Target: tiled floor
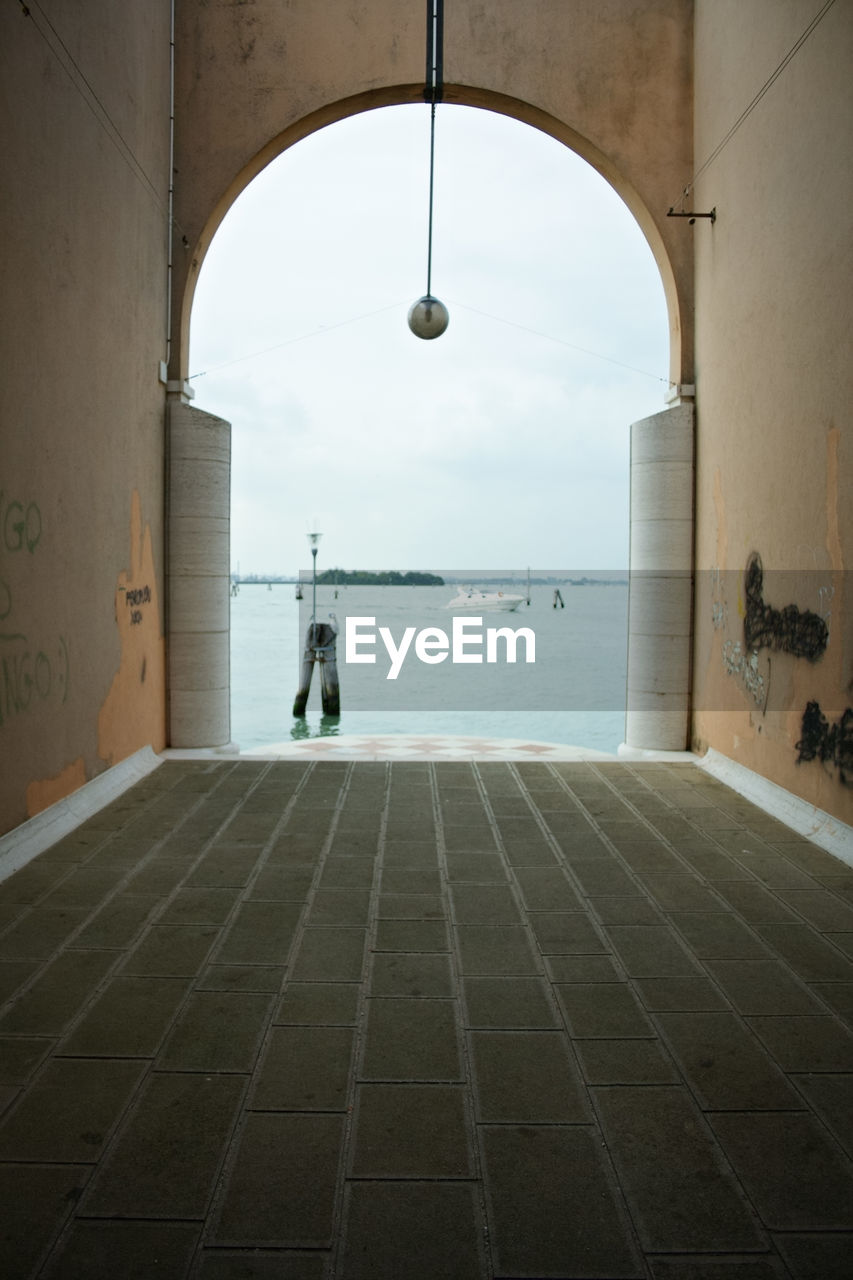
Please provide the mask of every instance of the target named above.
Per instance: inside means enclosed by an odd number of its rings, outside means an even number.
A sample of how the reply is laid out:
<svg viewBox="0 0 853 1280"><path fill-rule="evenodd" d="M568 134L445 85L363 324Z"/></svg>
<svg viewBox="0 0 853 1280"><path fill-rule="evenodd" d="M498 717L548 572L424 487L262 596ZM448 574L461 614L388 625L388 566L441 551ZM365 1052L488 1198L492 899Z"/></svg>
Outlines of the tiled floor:
<svg viewBox="0 0 853 1280"><path fill-rule="evenodd" d="M487 1276L681 1280L847 1279L853 1268L853 872L691 765L586 761L171 761L0 886L0 1275L17 1277L344 1280L476 1280Z"/></svg>

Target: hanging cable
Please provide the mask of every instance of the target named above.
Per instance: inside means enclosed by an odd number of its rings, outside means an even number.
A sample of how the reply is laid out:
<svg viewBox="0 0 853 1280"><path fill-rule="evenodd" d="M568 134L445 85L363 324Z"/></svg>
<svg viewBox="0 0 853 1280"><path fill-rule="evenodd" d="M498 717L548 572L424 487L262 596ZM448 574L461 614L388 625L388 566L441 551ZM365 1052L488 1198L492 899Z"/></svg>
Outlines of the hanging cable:
<svg viewBox="0 0 853 1280"><path fill-rule="evenodd" d="M694 174L680 194L681 205L698 179L717 158L791 61L834 4L836 0L827 0L799 38L781 61L722 139Z"/></svg>
<svg viewBox="0 0 853 1280"><path fill-rule="evenodd" d="M412 305L408 314L409 327L416 336L425 339L432 339L441 335L447 327L449 320L447 309L431 292L432 269L436 107L443 95L443 0L427 0L425 101L430 104L430 132L427 267L427 293Z"/></svg>

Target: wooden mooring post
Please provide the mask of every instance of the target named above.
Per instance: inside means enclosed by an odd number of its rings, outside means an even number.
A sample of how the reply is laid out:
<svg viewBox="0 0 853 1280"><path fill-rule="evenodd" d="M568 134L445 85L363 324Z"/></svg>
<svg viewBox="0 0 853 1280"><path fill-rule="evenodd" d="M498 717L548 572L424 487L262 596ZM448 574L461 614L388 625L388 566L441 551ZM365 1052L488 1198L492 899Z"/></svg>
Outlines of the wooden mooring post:
<svg viewBox="0 0 853 1280"><path fill-rule="evenodd" d="M315 663L319 665L320 673L322 709L325 715L340 716L340 696L336 657L336 646L337 628L334 624L311 621L307 630L299 686L293 705L293 716L304 717L310 691L310 687Z"/></svg>

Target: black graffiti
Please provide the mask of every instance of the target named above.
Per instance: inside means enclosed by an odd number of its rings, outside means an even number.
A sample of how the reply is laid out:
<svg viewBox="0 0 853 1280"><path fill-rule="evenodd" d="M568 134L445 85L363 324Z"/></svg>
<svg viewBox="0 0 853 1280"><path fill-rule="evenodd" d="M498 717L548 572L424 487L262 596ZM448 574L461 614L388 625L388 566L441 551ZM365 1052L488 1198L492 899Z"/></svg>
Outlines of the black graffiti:
<svg viewBox="0 0 853 1280"><path fill-rule="evenodd" d="M34 502L29 502L26 508L18 500L12 500L7 503L2 525L3 543L7 551L16 552L26 547L28 553L33 553L40 540L42 532L42 521L39 506ZM4 494L0 490L0 510L2 507Z"/></svg>
<svg viewBox="0 0 853 1280"><path fill-rule="evenodd" d="M126 606L134 608L145 603L150 603L151 599L151 593L150 586L146 585L141 588L126 591Z"/></svg>
<svg viewBox="0 0 853 1280"><path fill-rule="evenodd" d="M828 642L828 627L823 618L810 610L801 610L794 603L777 610L763 601L763 567L758 553L752 553L747 563L744 575L746 603L744 623L744 640L748 649L770 648L815 662L823 655Z"/></svg>
<svg viewBox="0 0 853 1280"><path fill-rule="evenodd" d="M848 786L853 785L853 708L847 708L836 723L830 724L817 701L810 701L804 711L801 729L802 738L795 744L798 751L797 763L816 760L833 765L838 769L841 782Z"/></svg>

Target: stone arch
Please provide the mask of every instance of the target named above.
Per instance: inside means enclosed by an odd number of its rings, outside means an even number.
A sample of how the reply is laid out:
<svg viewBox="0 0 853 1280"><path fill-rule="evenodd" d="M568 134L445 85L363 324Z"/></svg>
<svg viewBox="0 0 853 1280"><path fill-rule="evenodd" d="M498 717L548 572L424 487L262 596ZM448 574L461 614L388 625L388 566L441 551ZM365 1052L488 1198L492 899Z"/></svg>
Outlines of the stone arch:
<svg viewBox="0 0 853 1280"><path fill-rule="evenodd" d="M643 233L658 267L667 304L670 344L669 377L674 388L692 381L692 343L684 337L691 334L692 289L688 298L680 284L677 264L673 262L657 217L614 160L576 129L530 104L495 92L445 85L443 103L489 110L509 117L548 134L586 161L605 179L629 209ZM182 385L188 374L191 315L197 281L206 255L216 233L233 204L259 174L290 147L319 130L359 114L386 107L423 102L423 96L401 86L363 93L328 105L300 119L275 136L234 175L210 211L196 238L177 309L178 350L176 376Z"/></svg>

